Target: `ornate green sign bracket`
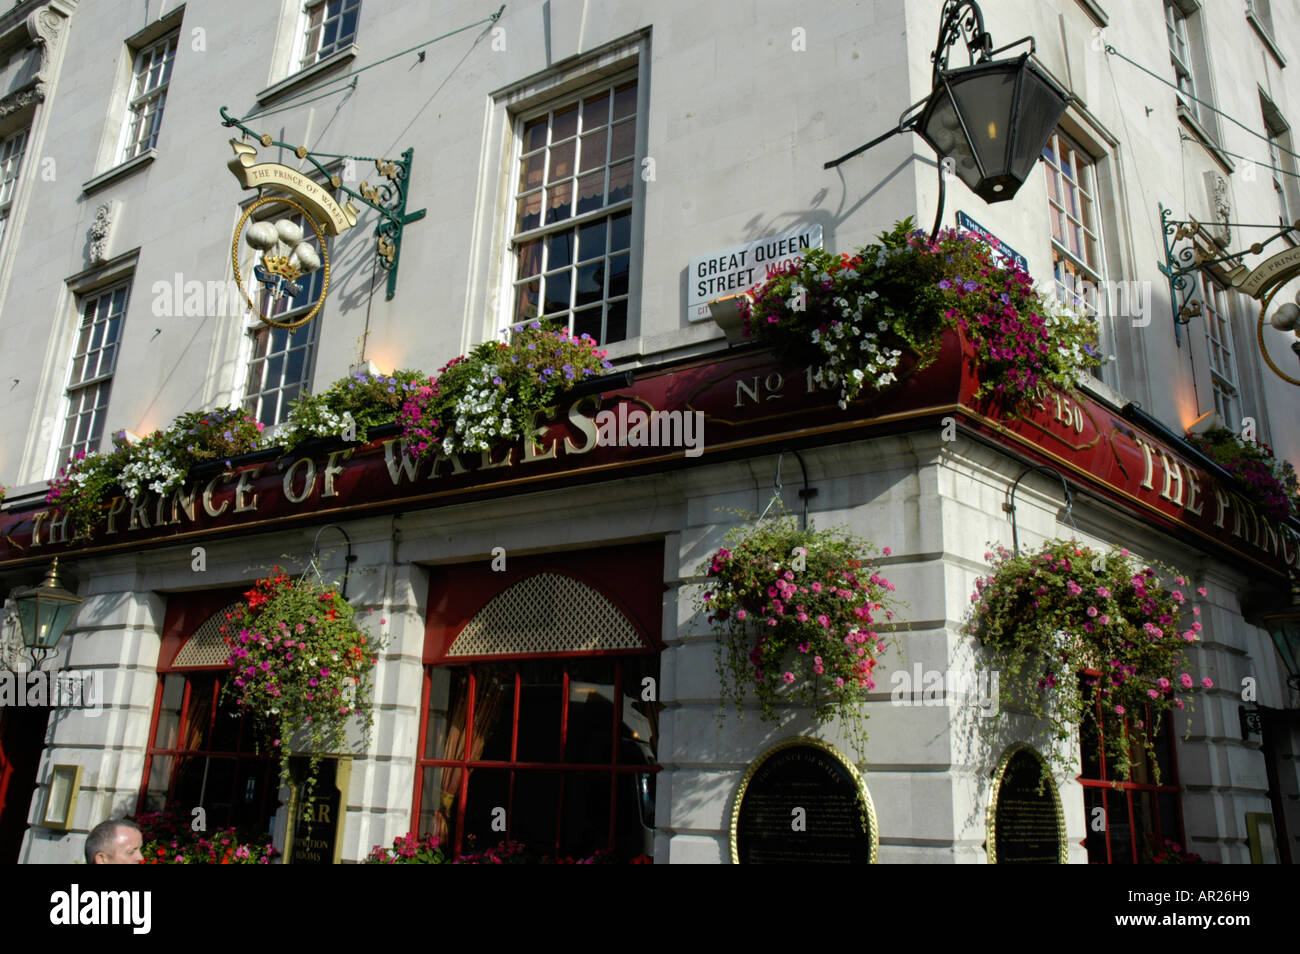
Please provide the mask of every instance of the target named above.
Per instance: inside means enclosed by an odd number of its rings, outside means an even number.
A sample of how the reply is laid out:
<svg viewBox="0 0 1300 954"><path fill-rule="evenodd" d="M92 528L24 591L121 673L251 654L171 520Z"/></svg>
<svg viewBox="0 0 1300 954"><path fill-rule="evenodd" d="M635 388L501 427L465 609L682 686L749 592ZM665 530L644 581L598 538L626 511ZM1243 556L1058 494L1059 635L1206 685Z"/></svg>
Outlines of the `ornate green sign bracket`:
<svg viewBox="0 0 1300 954"><path fill-rule="evenodd" d="M1180 327L1189 324L1191 319L1201 314L1201 302L1192 300L1197 292L1195 284L1187 279L1207 266L1218 265L1226 266L1227 279L1234 284L1250 271L1241 260L1245 254L1260 255L1267 245L1287 235L1300 232L1296 226L1281 226L1277 232L1263 241L1253 243L1246 251L1217 253L1208 250L1220 248L1220 244L1197 220L1173 220L1171 210L1159 204L1165 260L1157 266L1168 279L1176 342L1181 347ZM1215 224L1243 228L1279 228L1274 225L1251 225L1229 222ZM1189 239L1191 243L1178 249L1179 243Z"/></svg>
<svg viewBox="0 0 1300 954"><path fill-rule="evenodd" d="M327 177L332 187L378 212L381 218L375 229L377 260L387 273L386 299L391 301L395 293L403 230L405 226L426 217L426 209L408 213L406 209L410 174L413 160L413 148L408 148L395 160L371 157L314 152L301 145L297 146L276 140L268 134L260 134L229 114L224 106L219 109L224 126L238 128L245 136L254 138L264 147L278 147L290 150L300 159L306 160L323 176ZM339 175L333 174L322 164L321 159L374 163L379 178L373 186L367 181L361 181L359 192L344 185Z"/></svg>

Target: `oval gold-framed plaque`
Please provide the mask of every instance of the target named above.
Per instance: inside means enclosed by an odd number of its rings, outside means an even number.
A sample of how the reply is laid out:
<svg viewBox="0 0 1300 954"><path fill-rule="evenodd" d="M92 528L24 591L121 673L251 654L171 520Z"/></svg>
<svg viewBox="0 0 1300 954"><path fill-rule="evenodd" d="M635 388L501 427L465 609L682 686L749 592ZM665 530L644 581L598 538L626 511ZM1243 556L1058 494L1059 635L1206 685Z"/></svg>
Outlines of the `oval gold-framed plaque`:
<svg viewBox="0 0 1300 954"><path fill-rule="evenodd" d="M292 330L306 324L318 314L329 292L330 264L324 230L306 207L293 199L276 195L259 197L246 208L236 226L231 251L234 279L249 308L268 326ZM276 302L286 295L293 297L301 293L297 281L318 268L322 273L322 286L319 294L309 311L295 319L282 321L273 316ZM264 221L248 226L254 213L265 206L287 207L298 212L311 229L316 245L314 250L300 229L288 219L273 223ZM260 306L251 294L240 264L241 236L251 248L253 259L249 270L264 290Z"/></svg>
<svg viewBox="0 0 1300 954"><path fill-rule="evenodd" d="M1055 782L1048 774L1044 780L1045 762L1037 751L1025 743L1015 743L1004 751L994 772L986 819L986 847L988 864L1025 863L1068 864L1068 844L1062 804Z"/></svg>
<svg viewBox="0 0 1300 954"><path fill-rule="evenodd" d="M874 806L863 777L854 764L831 745L818 738L794 737L771 746L750 764L734 797L730 818L730 851L732 863L877 863L878 829Z"/></svg>

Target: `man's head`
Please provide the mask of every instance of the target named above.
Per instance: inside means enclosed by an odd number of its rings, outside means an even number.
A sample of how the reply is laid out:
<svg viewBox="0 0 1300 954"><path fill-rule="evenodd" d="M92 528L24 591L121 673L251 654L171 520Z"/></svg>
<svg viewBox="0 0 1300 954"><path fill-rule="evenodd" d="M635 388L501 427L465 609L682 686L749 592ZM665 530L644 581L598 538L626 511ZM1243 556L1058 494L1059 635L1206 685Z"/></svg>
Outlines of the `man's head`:
<svg viewBox="0 0 1300 954"><path fill-rule="evenodd" d="M136 823L127 819L109 819L96 826L87 836L84 851L87 864L139 864L144 861L141 853L142 839L141 831Z"/></svg>

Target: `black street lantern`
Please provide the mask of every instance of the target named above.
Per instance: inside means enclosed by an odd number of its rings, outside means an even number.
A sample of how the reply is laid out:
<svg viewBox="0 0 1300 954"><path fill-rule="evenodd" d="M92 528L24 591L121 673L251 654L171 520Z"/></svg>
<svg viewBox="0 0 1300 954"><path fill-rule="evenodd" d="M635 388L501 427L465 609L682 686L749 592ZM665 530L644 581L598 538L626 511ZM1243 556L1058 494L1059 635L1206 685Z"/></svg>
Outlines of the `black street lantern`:
<svg viewBox="0 0 1300 954"><path fill-rule="evenodd" d="M1014 60L983 62L960 69L936 71L935 87L915 130L940 156L954 159L954 171L970 189L988 203L1010 200L1024 183L1065 110L1068 98L1025 54Z"/></svg>
<svg viewBox="0 0 1300 954"><path fill-rule="evenodd" d="M24 646L41 654L42 658L52 652L67 628L78 606L82 600L62 586L58 576L58 561L56 557L51 564L43 581L36 586L15 591L13 597L17 610Z"/></svg>
<svg viewBox="0 0 1300 954"><path fill-rule="evenodd" d="M934 53L931 96L904 111L896 128L824 166L829 169L901 132L915 131L938 153L940 197L933 233L939 232L946 195L945 163L951 159L952 170L975 193L989 203L1011 200L1028 177L1071 99L1032 58L1035 40L1029 36L994 51L979 5L973 0L947 0L942 10L938 41ZM951 50L959 40L964 41L970 61L967 67L948 69ZM1030 50L1014 59L994 61L992 56L1028 41Z"/></svg>

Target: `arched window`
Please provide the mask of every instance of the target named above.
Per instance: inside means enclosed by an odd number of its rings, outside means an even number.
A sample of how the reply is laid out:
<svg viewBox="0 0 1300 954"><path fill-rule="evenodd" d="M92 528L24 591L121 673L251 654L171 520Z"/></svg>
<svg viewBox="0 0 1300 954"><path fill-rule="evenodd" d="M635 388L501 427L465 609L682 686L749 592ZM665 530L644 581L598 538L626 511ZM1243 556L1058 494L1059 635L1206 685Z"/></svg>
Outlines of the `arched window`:
<svg viewBox="0 0 1300 954"><path fill-rule="evenodd" d="M258 752L252 724L244 718L234 700L221 694L228 673L228 648L221 632L235 604L232 600L206 616L197 627L186 626L185 619L194 613L170 613L159 670L160 677L139 805L140 811L174 810L187 817L196 807L204 808L209 829L234 825L252 831L269 831L271 818L278 806L277 770L270 755Z"/></svg>
<svg viewBox="0 0 1300 954"><path fill-rule="evenodd" d="M437 834L458 855L508 840L520 842L537 854L579 858L604 850L624 859L653 854L655 776L657 772L659 649L609 593L568 572L543 571L523 576L468 613L468 621L446 636L445 648L425 673L425 714L417 776L415 824L421 834Z"/></svg>

